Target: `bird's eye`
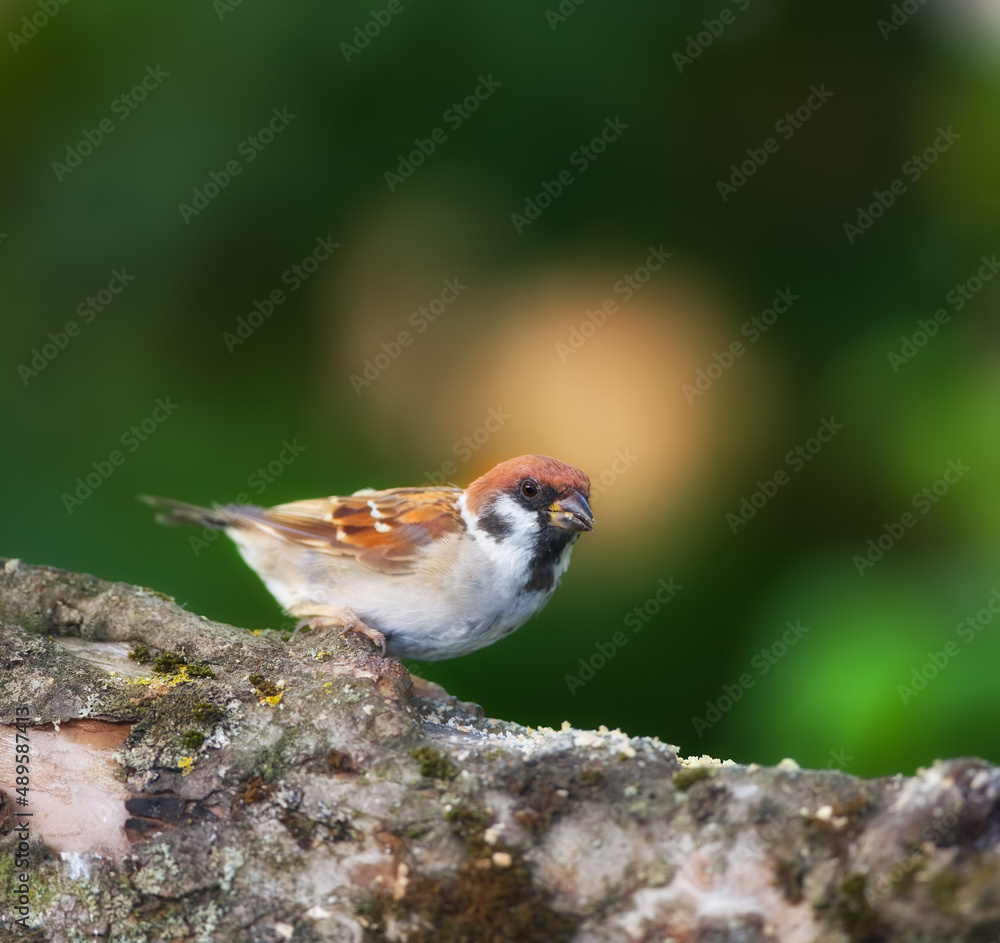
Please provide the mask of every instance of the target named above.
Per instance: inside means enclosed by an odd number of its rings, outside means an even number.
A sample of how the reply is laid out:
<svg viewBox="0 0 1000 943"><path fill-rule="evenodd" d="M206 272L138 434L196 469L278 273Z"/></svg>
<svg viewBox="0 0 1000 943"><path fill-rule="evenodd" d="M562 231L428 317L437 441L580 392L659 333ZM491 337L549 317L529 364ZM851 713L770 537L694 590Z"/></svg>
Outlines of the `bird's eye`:
<svg viewBox="0 0 1000 943"><path fill-rule="evenodd" d="M530 478L521 482L520 489L522 495L527 498L534 498L538 492L538 486L536 481Z"/></svg>

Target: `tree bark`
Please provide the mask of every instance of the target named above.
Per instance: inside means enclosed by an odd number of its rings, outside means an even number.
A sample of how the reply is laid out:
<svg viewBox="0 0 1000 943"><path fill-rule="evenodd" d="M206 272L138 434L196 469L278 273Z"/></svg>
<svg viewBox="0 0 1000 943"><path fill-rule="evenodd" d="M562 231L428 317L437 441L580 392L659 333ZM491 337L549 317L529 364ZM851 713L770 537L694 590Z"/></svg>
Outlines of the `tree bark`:
<svg viewBox="0 0 1000 943"><path fill-rule="evenodd" d="M160 592L0 558L0 938L43 941L436 941L624 943L635 940L762 941L997 940L1000 926L1000 771L979 758L941 761L912 778L859 779L836 771L804 771L788 760L774 768L681 758L667 743L606 730L530 728L483 718L481 710L411 676L397 660L377 656L368 640L323 633L248 632L189 613Z"/></svg>

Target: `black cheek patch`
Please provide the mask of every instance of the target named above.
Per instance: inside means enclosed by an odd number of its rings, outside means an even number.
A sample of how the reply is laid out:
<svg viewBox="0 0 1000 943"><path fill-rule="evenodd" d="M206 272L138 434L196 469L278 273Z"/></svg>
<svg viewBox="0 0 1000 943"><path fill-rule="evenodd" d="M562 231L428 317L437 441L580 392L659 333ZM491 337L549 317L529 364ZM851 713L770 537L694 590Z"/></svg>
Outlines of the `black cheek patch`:
<svg viewBox="0 0 1000 943"><path fill-rule="evenodd" d="M513 526L511 522L499 515L495 509L490 509L480 515L478 523L478 527L498 542L509 536L513 530Z"/></svg>

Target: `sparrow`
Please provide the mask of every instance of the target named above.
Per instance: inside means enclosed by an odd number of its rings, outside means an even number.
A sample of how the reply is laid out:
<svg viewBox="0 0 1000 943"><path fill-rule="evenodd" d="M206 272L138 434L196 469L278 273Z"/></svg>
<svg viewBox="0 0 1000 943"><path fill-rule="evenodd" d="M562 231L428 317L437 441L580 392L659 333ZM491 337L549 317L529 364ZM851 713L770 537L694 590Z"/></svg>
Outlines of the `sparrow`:
<svg viewBox="0 0 1000 943"><path fill-rule="evenodd" d="M465 487L404 487L298 501L267 508L235 504L208 509L176 501L143 496L143 500L162 511L157 520L170 524L189 523L223 530L282 607L312 629L335 627L370 638L384 654L431 662L470 653L507 636L544 608L569 564L572 548L580 533L593 530L589 478L578 468L544 455L524 455L501 463Z"/></svg>

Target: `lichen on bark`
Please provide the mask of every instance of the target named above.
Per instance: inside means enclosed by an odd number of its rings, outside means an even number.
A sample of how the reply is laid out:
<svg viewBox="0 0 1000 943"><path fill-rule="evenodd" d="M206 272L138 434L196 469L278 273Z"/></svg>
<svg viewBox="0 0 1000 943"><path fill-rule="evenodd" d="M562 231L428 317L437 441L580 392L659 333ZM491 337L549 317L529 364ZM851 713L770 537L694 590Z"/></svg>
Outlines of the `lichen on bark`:
<svg viewBox="0 0 1000 943"><path fill-rule="evenodd" d="M0 913L0 935L64 943L97 937L122 941L575 941L582 943L673 940L820 941L949 939L994 940L1000 929L1000 771L979 759L937 763L913 778L862 780L834 771L803 771L790 761L773 768L681 759L667 743L608 730L534 729L494 720L427 683L415 687L402 664L376 655L367 640L324 634L253 633L192 615L155 591L0 559L0 773L0 895L16 898L17 813L9 766L16 721L25 721L32 743L32 807L42 810L31 829L29 931L22 933L9 906Z"/></svg>

